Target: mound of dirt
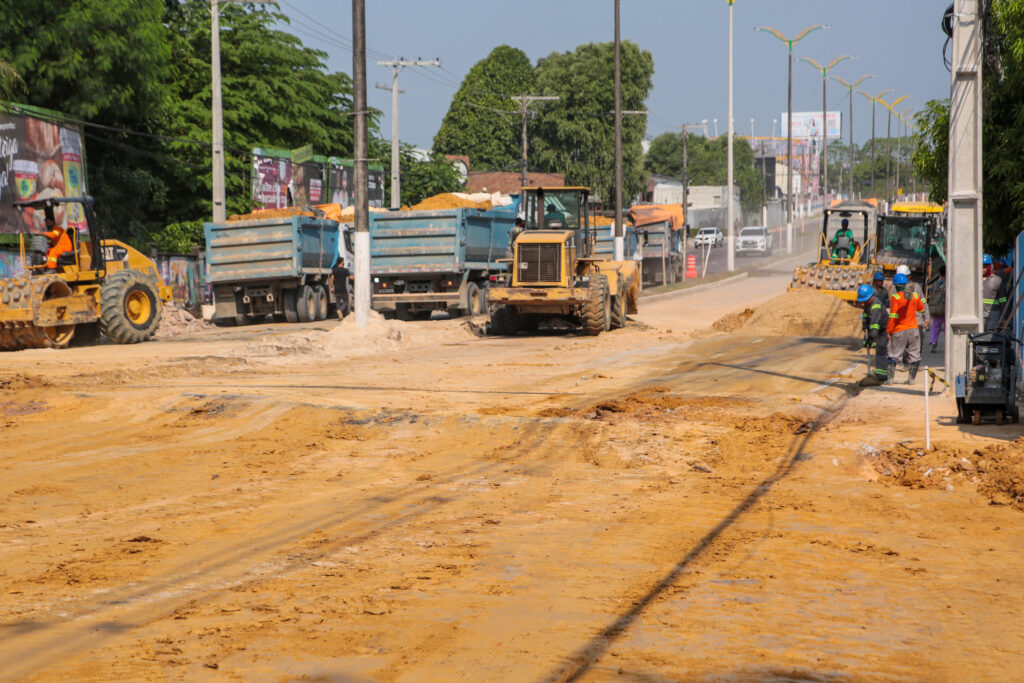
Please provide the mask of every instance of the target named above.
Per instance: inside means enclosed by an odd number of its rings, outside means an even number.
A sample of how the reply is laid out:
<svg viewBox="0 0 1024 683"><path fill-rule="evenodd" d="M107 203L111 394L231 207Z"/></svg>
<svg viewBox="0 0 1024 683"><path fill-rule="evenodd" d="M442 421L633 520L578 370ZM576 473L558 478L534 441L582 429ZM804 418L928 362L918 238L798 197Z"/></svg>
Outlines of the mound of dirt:
<svg viewBox="0 0 1024 683"><path fill-rule="evenodd" d="M688 398L671 395L660 389L647 389L620 398L601 401L587 408L579 410L557 407L548 407L537 412L537 417L574 417L614 422L624 419L644 421L661 421L688 418L706 417L711 414L717 414L726 409L737 409L749 406L751 402L741 399L721 397Z"/></svg>
<svg viewBox="0 0 1024 683"><path fill-rule="evenodd" d="M0 377L0 393L12 392L22 390L48 387L52 386L51 382L42 377L26 375L21 373L13 373L13 374Z"/></svg>
<svg viewBox="0 0 1024 683"><path fill-rule="evenodd" d="M173 302L164 303L160 324L155 334L155 338L170 338L214 328L213 324L200 318L196 318L186 310Z"/></svg>
<svg viewBox="0 0 1024 683"><path fill-rule="evenodd" d="M725 332L740 332L753 335L781 335L823 337L851 337L860 335L861 323L861 310L836 297L811 290L795 290L779 295L754 309L748 308L740 313L727 315L712 324L714 329Z"/></svg>
<svg viewBox="0 0 1024 683"><path fill-rule="evenodd" d="M1010 505L1024 512L1024 437L1009 443L995 444L978 449L944 443L934 443L931 451L926 451L921 444L898 444L884 450L867 452L864 457L883 481L916 489L951 489L966 483L975 485L978 491L995 504Z"/></svg>

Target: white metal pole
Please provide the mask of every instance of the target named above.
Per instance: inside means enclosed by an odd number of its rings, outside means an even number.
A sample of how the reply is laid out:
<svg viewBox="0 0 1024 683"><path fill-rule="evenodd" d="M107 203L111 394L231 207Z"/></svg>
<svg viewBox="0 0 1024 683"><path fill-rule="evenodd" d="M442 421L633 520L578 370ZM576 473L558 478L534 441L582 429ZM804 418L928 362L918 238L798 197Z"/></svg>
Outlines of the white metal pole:
<svg viewBox="0 0 1024 683"><path fill-rule="evenodd" d="M391 195L390 208L398 210L401 206L399 136L398 77L400 68L397 63L392 66L393 72L392 95L392 139L391 162Z"/></svg>
<svg viewBox="0 0 1024 683"><path fill-rule="evenodd" d="M926 451L930 451L931 447L930 438L930 427L929 404L929 373L927 365L923 374L925 405L925 425Z"/></svg>
<svg viewBox="0 0 1024 683"><path fill-rule="evenodd" d="M222 222L226 221L224 163L221 72L219 30L219 0L210 0L211 24L212 115L212 186L213 222Z"/></svg>
<svg viewBox="0 0 1024 683"><path fill-rule="evenodd" d="M729 28L728 83L728 118L727 163L727 209L726 218L728 234L727 270L735 271L735 254L734 213L733 190L734 182L733 149L734 126L733 119L733 0L729 0Z"/></svg>

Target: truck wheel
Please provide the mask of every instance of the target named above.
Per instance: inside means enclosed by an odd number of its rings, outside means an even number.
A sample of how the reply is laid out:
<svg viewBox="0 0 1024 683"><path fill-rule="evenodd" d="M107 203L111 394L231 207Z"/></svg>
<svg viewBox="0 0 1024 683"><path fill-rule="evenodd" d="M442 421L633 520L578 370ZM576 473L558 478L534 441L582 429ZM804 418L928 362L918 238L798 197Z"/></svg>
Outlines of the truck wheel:
<svg viewBox="0 0 1024 683"><path fill-rule="evenodd" d="M297 295L296 306L298 321L304 323L314 321L316 314L316 310L317 300L313 288L308 285L303 285L298 288Z"/></svg>
<svg viewBox="0 0 1024 683"><path fill-rule="evenodd" d="M100 328L103 334L116 343L125 344L142 342L153 336L160 322L162 307L156 288L148 278L138 271L127 269L116 272L107 277L103 283L100 291L101 311Z"/></svg>
<svg viewBox="0 0 1024 683"><path fill-rule="evenodd" d="M513 336L518 332L519 326L519 319L518 310L509 306L497 306L490 314L490 320L489 333L493 335L506 336Z"/></svg>
<svg viewBox="0 0 1024 683"><path fill-rule="evenodd" d="M589 336L596 336L607 329L608 319L605 315L609 308L609 299L607 289L607 278L603 274L593 273L590 277L588 289L591 296L582 309L582 331Z"/></svg>
<svg viewBox="0 0 1024 683"><path fill-rule="evenodd" d="M468 287L467 296L467 301L468 305L467 312L470 315L479 315L486 312L486 303L484 293L476 283L470 283Z"/></svg>
<svg viewBox="0 0 1024 683"><path fill-rule="evenodd" d="M626 297L620 282L620 288L618 293L611 300L611 319L610 323L611 329L619 329L625 327L626 319Z"/></svg>
<svg viewBox="0 0 1024 683"><path fill-rule="evenodd" d="M314 287L316 302L316 311L315 320L323 320L327 319L329 300L329 296L326 290L321 286L316 286Z"/></svg>
<svg viewBox="0 0 1024 683"><path fill-rule="evenodd" d="M292 323L298 322L296 289L292 288L283 290L282 295L282 305L285 322Z"/></svg>

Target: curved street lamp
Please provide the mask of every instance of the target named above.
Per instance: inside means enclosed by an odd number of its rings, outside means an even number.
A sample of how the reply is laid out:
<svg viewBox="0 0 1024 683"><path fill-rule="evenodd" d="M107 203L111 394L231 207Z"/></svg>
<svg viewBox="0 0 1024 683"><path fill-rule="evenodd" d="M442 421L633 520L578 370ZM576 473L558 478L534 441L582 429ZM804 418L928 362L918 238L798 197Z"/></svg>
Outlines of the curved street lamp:
<svg viewBox="0 0 1024 683"><path fill-rule="evenodd" d="M754 31L768 32L787 45L788 53L788 69L787 140L787 253L792 253L793 249L792 238L792 216L793 210L792 187L792 175L793 171L792 156L792 78L793 46L809 34L817 30L830 28L828 25L816 24L805 28L792 38L788 38L775 28L766 26L756 27Z"/></svg>
<svg viewBox="0 0 1024 683"><path fill-rule="evenodd" d="M902 112L896 115L898 119L897 155L896 170L896 187L900 188L900 170L902 165L901 144L902 138L905 134L907 121L906 120L906 116L909 112L913 111L913 107L909 107ZM903 133L900 132L900 124L903 124Z"/></svg>
<svg viewBox="0 0 1024 683"><path fill-rule="evenodd" d="M885 187L886 195L886 202L889 202L891 197L890 184L891 152L891 122L892 116L895 112L895 107L901 102L909 98L908 94L898 98L891 103L887 103L879 98L879 102L886 107L889 112L887 130L887 142L886 151L887 155L886 162L886 183Z"/></svg>
<svg viewBox="0 0 1024 683"><path fill-rule="evenodd" d="M893 91L893 89L886 89L876 96L872 96L865 92L858 90L858 93L870 100L872 103L872 125L871 148L871 193L873 197L876 196L875 185L875 153L876 149L875 140L875 106L881 99L885 95Z"/></svg>
<svg viewBox="0 0 1024 683"><path fill-rule="evenodd" d="M823 117L822 128L823 132L822 157L822 190L823 204L827 200L828 190L828 168L827 145L828 130L827 109L827 84L828 72L837 65L844 61L855 59L853 55L844 55L835 59L827 65L823 66L811 58L803 57L799 59L813 66L821 72L823 80Z"/></svg>
<svg viewBox="0 0 1024 683"><path fill-rule="evenodd" d="M849 101L849 120L848 122L849 134L849 199L854 199L854 184L853 180L854 158L853 123L853 94L854 90L859 84L868 79L876 77L876 74L868 74L859 78L852 83L849 83L840 77L832 75L830 77L838 82L848 89Z"/></svg>

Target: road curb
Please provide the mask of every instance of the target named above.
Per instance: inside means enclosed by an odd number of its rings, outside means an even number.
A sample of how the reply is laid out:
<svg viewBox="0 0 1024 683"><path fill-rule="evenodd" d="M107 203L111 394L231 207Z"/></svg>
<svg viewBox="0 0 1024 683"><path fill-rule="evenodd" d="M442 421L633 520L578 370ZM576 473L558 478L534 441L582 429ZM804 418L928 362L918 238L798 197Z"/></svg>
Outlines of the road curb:
<svg viewBox="0 0 1024 683"><path fill-rule="evenodd" d="M749 273L744 272L737 275L714 282L669 292L640 297L640 303L654 301L667 298L686 295L702 291L719 286L739 281L749 277Z"/></svg>

